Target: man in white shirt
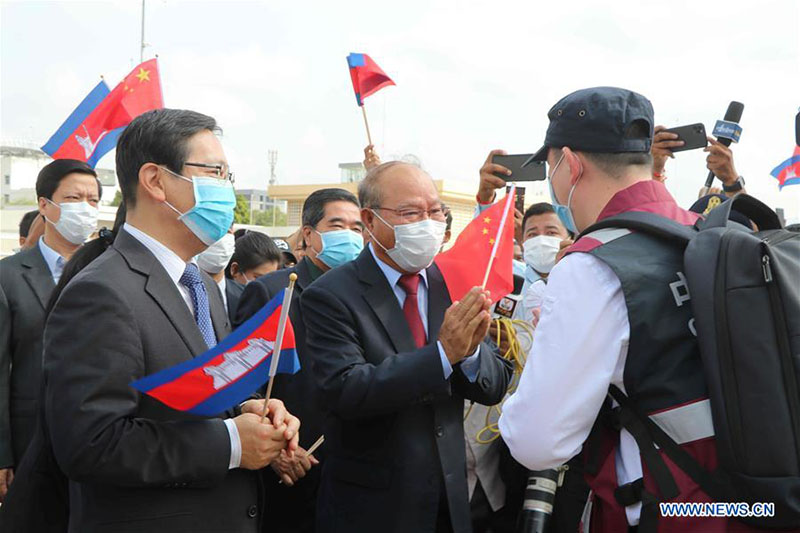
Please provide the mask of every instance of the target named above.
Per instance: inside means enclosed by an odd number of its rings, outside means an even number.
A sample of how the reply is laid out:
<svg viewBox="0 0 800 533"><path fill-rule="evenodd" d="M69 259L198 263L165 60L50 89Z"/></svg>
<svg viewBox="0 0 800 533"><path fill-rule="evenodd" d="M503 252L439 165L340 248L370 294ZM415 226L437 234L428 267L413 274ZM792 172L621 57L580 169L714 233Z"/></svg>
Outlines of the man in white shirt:
<svg viewBox="0 0 800 533"><path fill-rule="evenodd" d="M671 436L706 468L715 460L713 435L698 347L690 327L692 318L685 283L681 289L682 251L650 237L625 230L610 229L593 232L577 241L549 276L534 342L517 391L505 404L499 426L514 458L534 471L559 466L581 451L591 432L592 438L586 448L588 482L593 491L583 524L593 531L625 531L628 527L664 531L724 531L725 520L658 518L658 499L677 501L709 501L695 482L676 468L666 467L660 453L643 438L641 447L627 429L604 424L616 414L608 409L607 394L617 390L631 398L642 412L654 414L676 428L692 428ZM531 159L548 161L550 186L554 207L568 230L580 233L599 220L627 211L647 211L690 226L698 217L679 208L661 183L652 180L650 148L653 128L652 105L643 96L621 89L602 87L574 92L557 103L548 114L550 121L544 147ZM651 463L643 470L640 453Z"/></svg>
<svg viewBox="0 0 800 533"><path fill-rule="evenodd" d="M215 119L190 111L162 109L139 115L121 135L117 147L117 171L127 212L126 221L110 248L68 283L48 319L44 339L45 391L44 410L56 460L70 482L70 531L117 531L121 529L157 532L192 531L258 531L262 513L254 471L266 466L285 449L291 454L297 447L299 421L287 413L279 400L271 402L268 423L261 423L262 400L243 403L241 415L226 411L216 418L205 418L174 410L130 387L131 382L202 354L225 337L231 328L215 283L198 269L192 258L223 236L231 225L235 203L227 161L219 141Z"/></svg>

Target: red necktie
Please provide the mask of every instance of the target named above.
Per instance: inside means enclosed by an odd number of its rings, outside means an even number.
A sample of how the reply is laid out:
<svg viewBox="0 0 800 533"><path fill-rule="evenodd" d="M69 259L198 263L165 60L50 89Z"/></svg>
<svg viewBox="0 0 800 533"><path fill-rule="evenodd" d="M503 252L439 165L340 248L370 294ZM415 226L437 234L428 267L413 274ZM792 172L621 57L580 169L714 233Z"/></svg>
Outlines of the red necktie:
<svg viewBox="0 0 800 533"><path fill-rule="evenodd" d="M427 341L424 326L419 311L417 295L418 288L421 276L418 274L409 274L399 277L398 284L404 291L406 295L403 307L403 312L410 329L416 345L419 348L424 346Z"/></svg>

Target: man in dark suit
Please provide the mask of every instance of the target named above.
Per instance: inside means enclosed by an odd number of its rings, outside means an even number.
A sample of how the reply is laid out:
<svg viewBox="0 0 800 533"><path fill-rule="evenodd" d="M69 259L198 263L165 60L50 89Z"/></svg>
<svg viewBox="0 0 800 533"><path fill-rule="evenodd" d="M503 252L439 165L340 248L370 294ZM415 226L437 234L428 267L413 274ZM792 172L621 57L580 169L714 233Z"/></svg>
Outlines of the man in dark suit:
<svg viewBox="0 0 800 533"><path fill-rule="evenodd" d="M140 115L125 129L117 144L117 172L128 215L111 248L74 277L64 290L47 321L44 338L45 416L57 462L70 481L70 532L142 531L155 532L197 531L256 532L261 513L254 471L267 465L284 449L295 450L299 422L286 413L278 399L270 405L270 423L260 423L263 401L251 400L242 405L243 414L231 418L227 412L216 418L199 417L171 409L130 387L131 382L202 354L227 334L230 328L218 289L190 259L222 236L231 224L235 202L226 159L216 133L218 129L213 118L190 111L160 109Z"/></svg>
<svg viewBox="0 0 800 533"><path fill-rule="evenodd" d="M305 327L299 302L301 295L311 283L332 268L354 259L363 247L363 229L358 202L354 195L344 189L331 188L315 191L304 202L302 214L305 256L296 266L262 276L247 285L241 299L235 323L237 327L253 315L279 292L288 286L290 273L297 274L289 315L295 332L296 347L302 368L294 375L280 374L275 377L272 395L285 403L287 409L303 421L303 434L300 441L300 451L295 460L289 460L285 453L272 464L272 472L265 472L265 488L268 502L284 511L265 531L272 533L290 532L297 533L314 532L316 499L320 476L319 467L311 470L314 460L306 460L302 452L310 447L324 432L327 408L314 379L312 371L312 358L307 346ZM313 459L324 461L324 446Z"/></svg>
<svg viewBox="0 0 800 533"><path fill-rule="evenodd" d="M503 398L512 372L511 366L481 342L490 324L488 293L475 288L460 301L452 305L441 273L432 262L445 234L445 215L432 178L416 166L393 161L372 169L359 187L362 220L370 236L370 244L357 259L325 274L302 293L301 304L315 376L331 412L326 431L326 455L318 498L317 523L318 532L446 532L467 533L471 530L467 488L462 417L465 398L484 404L495 404Z"/></svg>
<svg viewBox="0 0 800 533"><path fill-rule="evenodd" d="M45 309L65 264L89 234L96 229L96 208L101 197L102 189L93 169L84 162L70 159L55 160L41 169L37 179L36 187L40 214L46 220L43 237L32 247L0 261L0 392L0 501L2 501L13 478L13 469L20 461L32 437L35 425L36 397L39 392L42 362L42 338Z"/></svg>

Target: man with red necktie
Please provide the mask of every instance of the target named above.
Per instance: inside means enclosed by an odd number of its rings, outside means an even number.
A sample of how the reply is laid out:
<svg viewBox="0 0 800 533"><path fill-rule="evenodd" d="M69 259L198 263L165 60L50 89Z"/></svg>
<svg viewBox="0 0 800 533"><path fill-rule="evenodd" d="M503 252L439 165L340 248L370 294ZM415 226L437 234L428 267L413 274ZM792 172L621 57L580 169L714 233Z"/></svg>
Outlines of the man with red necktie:
<svg viewBox="0 0 800 533"><path fill-rule="evenodd" d="M471 531L462 418L464 398L488 405L499 403L505 392L513 369L482 341L489 327L489 296L476 287L459 302L451 303L441 272L432 262L441 245L445 229L445 213L432 179L421 168L401 162L389 162L372 169L359 186L360 213L371 241L357 259L328 272L304 292L301 302L316 379L331 410L325 441L327 460L323 467L317 510L317 532L401 532L414 531L467 533Z"/></svg>

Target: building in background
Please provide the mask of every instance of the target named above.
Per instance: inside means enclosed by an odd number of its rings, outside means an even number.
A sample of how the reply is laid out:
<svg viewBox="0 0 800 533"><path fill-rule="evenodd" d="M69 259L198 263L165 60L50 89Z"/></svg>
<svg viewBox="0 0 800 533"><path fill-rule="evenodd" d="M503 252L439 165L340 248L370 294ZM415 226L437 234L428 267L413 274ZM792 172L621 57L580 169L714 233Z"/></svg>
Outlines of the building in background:
<svg viewBox="0 0 800 533"><path fill-rule="evenodd" d="M301 216L303 203L310 194L320 189L334 187L340 187L357 195L358 182L344 182L338 183L301 184L295 185L272 185L269 190L269 196L278 200L284 200L287 205L287 215L286 226L271 228L275 237L286 237L301 227ZM441 199L450 209L453 216L452 237L450 244L454 242L457 236L469 222L473 219L476 205L477 183L471 183L455 180L433 180ZM537 184L533 187L529 183L526 191L525 202L526 207L537 202L550 201L542 184Z"/></svg>

